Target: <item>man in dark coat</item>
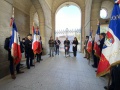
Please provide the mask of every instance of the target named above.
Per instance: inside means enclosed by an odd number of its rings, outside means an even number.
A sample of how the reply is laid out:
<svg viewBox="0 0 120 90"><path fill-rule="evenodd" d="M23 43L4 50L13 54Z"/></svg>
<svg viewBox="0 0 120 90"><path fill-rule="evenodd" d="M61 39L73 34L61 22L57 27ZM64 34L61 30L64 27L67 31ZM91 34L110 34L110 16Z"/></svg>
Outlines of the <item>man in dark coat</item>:
<svg viewBox="0 0 120 90"><path fill-rule="evenodd" d="M102 49L104 44L105 39L105 35L107 34L104 33L102 33L98 36L100 37L100 41L98 42L97 43L100 49L100 53L102 53ZM99 61L101 59L96 59L98 60L97 67L99 63Z"/></svg>
<svg viewBox="0 0 120 90"><path fill-rule="evenodd" d="M55 47L56 51L56 56L58 54L59 56L59 47L61 43L59 39L58 41L58 36L55 41L55 45L56 49Z"/></svg>
<svg viewBox="0 0 120 90"><path fill-rule="evenodd" d="M77 48L78 42L77 38L75 36L73 43L72 42L73 46L73 54L75 58L77 53Z"/></svg>
<svg viewBox="0 0 120 90"><path fill-rule="evenodd" d="M29 33L28 38L25 42L25 46L26 60L26 64L28 69L30 69L30 66L35 66L33 64L34 54L32 48L32 35L30 34Z"/></svg>
<svg viewBox="0 0 120 90"><path fill-rule="evenodd" d="M12 79L15 79L16 78L15 73L14 67L16 66L17 75L18 74L24 73L24 72L20 70L20 63L16 65L14 64L14 60L11 54L10 44L11 36L7 38L6 37L4 45L4 49L8 51L8 59L10 62L10 67L9 65L10 72ZM12 36L12 31L11 34Z"/></svg>

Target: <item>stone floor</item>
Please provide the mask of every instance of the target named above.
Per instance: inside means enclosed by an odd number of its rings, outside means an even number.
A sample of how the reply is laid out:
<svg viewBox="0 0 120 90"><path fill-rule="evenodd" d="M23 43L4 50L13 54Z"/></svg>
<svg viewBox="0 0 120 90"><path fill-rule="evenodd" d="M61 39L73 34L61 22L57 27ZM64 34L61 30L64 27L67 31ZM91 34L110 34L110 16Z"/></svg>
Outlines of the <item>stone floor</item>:
<svg viewBox="0 0 120 90"><path fill-rule="evenodd" d="M101 78L96 77L95 70L95 69L90 66L92 65L88 65L88 61L87 60L83 58L83 54L77 54L79 55L75 58L71 53L71 57L65 58L63 54L62 53L58 56L52 57L51 58L48 56L43 56L43 60L44 59L41 63L36 63L36 66L31 68L30 70L24 69L25 73L23 74L17 75L17 78L14 80L11 79L10 76L8 76L0 80L0 90L104 90L103 87L107 84L107 80L106 79L101 77Z"/></svg>

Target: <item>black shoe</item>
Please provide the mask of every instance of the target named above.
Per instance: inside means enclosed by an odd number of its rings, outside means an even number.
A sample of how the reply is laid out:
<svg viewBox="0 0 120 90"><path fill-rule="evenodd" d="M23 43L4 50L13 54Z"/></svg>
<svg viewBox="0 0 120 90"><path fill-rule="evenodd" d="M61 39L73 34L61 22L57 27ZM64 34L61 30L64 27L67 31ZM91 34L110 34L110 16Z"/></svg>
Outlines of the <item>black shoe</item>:
<svg viewBox="0 0 120 90"><path fill-rule="evenodd" d="M36 65L30 65L32 67Z"/></svg>
<svg viewBox="0 0 120 90"><path fill-rule="evenodd" d="M50 56L51 58L51 55Z"/></svg>
<svg viewBox="0 0 120 90"><path fill-rule="evenodd" d="M30 69L30 67L27 67L27 69Z"/></svg>
<svg viewBox="0 0 120 90"><path fill-rule="evenodd" d="M43 59L40 59L40 61L43 61Z"/></svg>
<svg viewBox="0 0 120 90"><path fill-rule="evenodd" d="M51 56L54 57L54 55Z"/></svg>
<svg viewBox="0 0 120 90"><path fill-rule="evenodd" d="M24 71L21 71L17 72L17 74L21 74L25 72Z"/></svg>
<svg viewBox="0 0 120 90"><path fill-rule="evenodd" d="M109 88L106 86L103 88L106 90Z"/></svg>

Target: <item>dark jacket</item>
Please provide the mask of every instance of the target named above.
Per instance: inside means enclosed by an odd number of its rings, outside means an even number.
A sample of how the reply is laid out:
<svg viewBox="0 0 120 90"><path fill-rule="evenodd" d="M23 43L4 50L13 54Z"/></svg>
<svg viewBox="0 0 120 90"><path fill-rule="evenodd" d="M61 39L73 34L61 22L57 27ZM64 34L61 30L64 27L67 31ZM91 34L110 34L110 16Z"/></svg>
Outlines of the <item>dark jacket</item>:
<svg viewBox="0 0 120 90"><path fill-rule="evenodd" d="M13 59L11 55L11 50L9 46L10 44L11 37L9 37L5 39L4 48L4 49L8 51L8 60L12 60Z"/></svg>
<svg viewBox="0 0 120 90"><path fill-rule="evenodd" d="M25 42L20 41L20 43L21 53L24 53L25 49Z"/></svg>
<svg viewBox="0 0 120 90"><path fill-rule="evenodd" d="M60 40L57 41L57 40L55 40L55 46L59 46L61 43ZM58 45L58 44L60 44Z"/></svg>
<svg viewBox="0 0 120 90"><path fill-rule="evenodd" d="M74 40L72 44L75 44L75 46L73 46L73 51L77 51L77 49L78 41L76 41Z"/></svg>
<svg viewBox="0 0 120 90"><path fill-rule="evenodd" d="M28 40L26 40L25 43L25 53L30 56L34 56L34 54L32 48L32 41Z"/></svg>
<svg viewBox="0 0 120 90"><path fill-rule="evenodd" d="M70 41L69 40L65 40L64 43L65 48L66 47L70 47Z"/></svg>
<svg viewBox="0 0 120 90"><path fill-rule="evenodd" d="M55 40L49 40L48 44L49 42L49 47L54 47L55 42L53 41Z"/></svg>
<svg viewBox="0 0 120 90"><path fill-rule="evenodd" d="M104 44L105 38L104 38L100 40L100 46L99 44L100 50L102 53L102 49Z"/></svg>

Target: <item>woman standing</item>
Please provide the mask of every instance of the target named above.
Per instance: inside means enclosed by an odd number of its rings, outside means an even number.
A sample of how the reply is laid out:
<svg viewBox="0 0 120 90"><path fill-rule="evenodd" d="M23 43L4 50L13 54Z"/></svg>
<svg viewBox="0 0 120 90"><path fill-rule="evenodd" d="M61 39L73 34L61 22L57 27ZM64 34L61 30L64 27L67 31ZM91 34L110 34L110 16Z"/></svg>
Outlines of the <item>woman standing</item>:
<svg viewBox="0 0 120 90"><path fill-rule="evenodd" d="M73 54L75 58L77 53L77 49L78 41L76 37L75 37L72 44L73 44Z"/></svg>

